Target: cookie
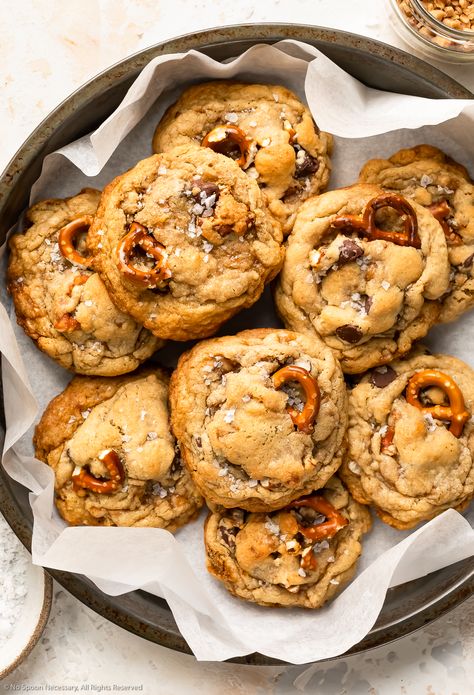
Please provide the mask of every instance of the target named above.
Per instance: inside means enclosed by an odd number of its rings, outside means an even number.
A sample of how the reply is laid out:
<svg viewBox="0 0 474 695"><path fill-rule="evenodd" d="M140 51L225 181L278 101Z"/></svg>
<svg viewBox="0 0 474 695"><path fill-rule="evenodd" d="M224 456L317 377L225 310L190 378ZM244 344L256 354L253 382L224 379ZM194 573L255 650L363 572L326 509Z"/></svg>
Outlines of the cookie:
<svg viewBox="0 0 474 695"><path fill-rule="evenodd" d="M232 160L209 149L181 148L172 152L147 158L109 184L104 192L88 238L95 252L94 267L103 279L114 302L157 336L181 341L211 335L225 321L242 309L250 306L260 297L265 285L279 270L283 255L281 232L268 213L256 183L248 178Z"/></svg>
<svg viewBox="0 0 474 695"><path fill-rule="evenodd" d="M330 156L332 148L332 135L319 131L308 109L291 91L281 86L216 81L193 86L186 90L175 104L170 107L156 129L153 140L153 152L166 152L178 145L209 146L239 161L244 171L259 184L271 212L282 225L284 233L291 231L296 213L302 201L326 188L330 173Z"/></svg>
<svg viewBox="0 0 474 695"><path fill-rule="evenodd" d="M275 294L277 308L287 328L318 337L335 352L345 373L358 373L407 353L415 340L424 336L438 318L440 305L435 301L446 292L449 280L449 266L445 238L439 222L423 207L368 184L359 184L350 187L329 192L305 202L298 214L294 229L288 240L285 259Z"/></svg>
<svg viewBox="0 0 474 695"><path fill-rule="evenodd" d="M361 549L361 536L371 528L371 519L368 510L353 500L338 478L333 476L324 488L284 509L266 514L247 512L241 509L219 509L209 515L205 528L205 540L208 569L234 596L266 606L319 608L343 589L353 576Z"/></svg>
<svg viewBox="0 0 474 695"><path fill-rule="evenodd" d="M445 233L451 270L449 288L441 300L442 307L438 322L450 322L474 306L474 184L463 166L455 162L440 150L428 145L421 145L413 148L400 150L387 160L379 159L367 161L360 174L360 181L378 184L386 190L394 191L424 206L434 214L441 223Z"/></svg>
<svg viewBox="0 0 474 695"><path fill-rule="evenodd" d="M474 408L474 371L460 360L446 355L427 355L420 350L405 360L372 370L349 394L348 450L340 474L355 499L362 503L373 505L382 520L398 529L409 529L449 508L463 510L474 495L474 425L471 418Z"/></svg>
<svg viewBox="0 0 474 695"><path fill-rule="evenodd" d="M110 378L77 376L48 406L35 430L34 440L36 456L50 466L55 474L55 502L61 516L71 525L158 527L173 531L195 517L203 502L181 460L169 427L167 398L169 378L165 371L158 368L143 368L132 375Z"/></svg>
<svg viewBox="0 0 474 695"><path fill-rule="evenodd" d="M341 370L330 349L316 341L290 331L275 329L257 329L202 342L181 357L171 380L170 397L172 428L180 444L182 456L196 484L208 502L228 507L240 507L253 512L279 508L298 497L324 485L340 465L344 434L347 422L346 391Z"/></svg>
<svg viewBox="0 0 474 695"><path fill-rule="evenodd" d="M115 307L98 275L90 269L85 239L87 228L97 208L101 192L91 189L86 189L71 198L47 200L38 203L26 212L27 230L11 237L8 271L8 288L13 298L18 322L39 348L65 368L81 374L109 376L119 375L133 370L164 344L130 317Z"/></svg>

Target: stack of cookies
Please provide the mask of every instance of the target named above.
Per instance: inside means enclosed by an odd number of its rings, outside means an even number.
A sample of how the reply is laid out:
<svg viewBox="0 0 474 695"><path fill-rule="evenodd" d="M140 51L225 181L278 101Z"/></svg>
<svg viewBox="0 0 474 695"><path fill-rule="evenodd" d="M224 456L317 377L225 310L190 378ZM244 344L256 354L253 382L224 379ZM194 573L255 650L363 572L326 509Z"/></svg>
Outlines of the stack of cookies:
<svg viewBox="0 0 474 695"><path fill-rule="evenodd" d="M370 505L385 523L406 530L450 508L465 509L474 495L474 372L454 357L430 354L417 343L434 324L455 319L474 304L474 186L465 169L438 150L425 144L364 165L357 184L322 194L329 180L332 137L318 129L305 105L284 86L215 82L191 86L167 112L153 134L153 154L113 180L102 193L88 188L69 199L38 202L27 213L28 228L11 238L8 282L20 324L41 350L78 376L48 406L35 431L35 454L55 470L57 510L70 525L151 526L173 531L196 517L205 501L210 510L204 532L208 569L234 595L263 605L319 608L353 577L363 537L371 527ZM266 285L274 279L275 304L286 328L256 329L213 339L223 323L258 300ZM166 341L203 340L181 356L173 375L148 360Z"/></svg>

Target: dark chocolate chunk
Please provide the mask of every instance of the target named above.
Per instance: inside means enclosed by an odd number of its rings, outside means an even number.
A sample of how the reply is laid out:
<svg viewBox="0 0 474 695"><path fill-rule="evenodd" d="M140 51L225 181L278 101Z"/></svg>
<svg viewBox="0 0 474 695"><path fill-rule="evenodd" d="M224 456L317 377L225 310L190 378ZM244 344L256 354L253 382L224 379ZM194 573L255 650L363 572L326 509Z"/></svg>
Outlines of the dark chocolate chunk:
<svg viewBox="0 0 474 695"><path fill-rule="evenodd" d="M335 332L338 337L342 340L348 343L353 344L357 343L363 336L363 332L356 326L347 324L337 328Z"/></svg>
<svg viewBox="0 0 474 695"><path fill-rule="evenodd" d="M356 243L349 239L345 239L339 249L339 263L342 264L353 261L359 257L363 256L364 252L362 248Z"/></svg>
<svg viewBox="0 0 474 695"><path fill-rule="evenodd" d="M236 526L227 529L224 525L219 526L219 531L222 539L224 543L228 546L230 551L234 552L236 547L235 540L235 536L240 530L240 528Z"/></svg>
<svg viewBox="0 0 474 695"><path fill-rule="evenodd" d="M205 181L199 178L192 181L192 196L198 203L202 204L203 200L213 195L217 196L216 197L216 202L219 197L220 191L218 185L210 181Z"/></svg>
<svg viewBox="0 0 474 695"><path fill-rule="evenodd" d="M298 154L303 149L299 149L297 153L295 172L295 176L298 178L306 177L317 172L319 168L319 161L315 158L310 155L307 151L304 151L304 158L299 159Z"/></svg>
<svg viewBox="0 0 474 695"><path fill-rule="evenodd" d="M461 265L461 267L468 269L471 265L472 266L474 258L474 254L472 254L466 258Z"/></svg>
<svg viewBox="0 0 474 695"><path fill-rule="evenodd" d="M373 370L370 377L370 382L378 388L384 388L397 378L398 374L394 369L389 366L382 366Z"/></svg>

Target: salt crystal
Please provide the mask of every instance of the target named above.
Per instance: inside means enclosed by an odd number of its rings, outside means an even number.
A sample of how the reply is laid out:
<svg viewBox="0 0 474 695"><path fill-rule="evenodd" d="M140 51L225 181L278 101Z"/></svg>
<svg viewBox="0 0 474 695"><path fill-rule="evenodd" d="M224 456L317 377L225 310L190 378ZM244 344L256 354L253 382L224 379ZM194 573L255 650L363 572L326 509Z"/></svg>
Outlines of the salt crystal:
<svg viewBox="0 0 474 695"><path fill-rule="evenodd" d="M423 415L423 417L425 421L428 432L432 432L436 430L437 426L432 414L431 413L427 413Z"/></svg>
<svg viewBox="0 0 474 695"><path fill-rule="evenodd" d="M245 402L245 403L250 401L251 399L252 398L248 395L244 395L242 398L242 401Z"/></svg>
<svg viewBox="0 0 474 695"><path fill-rule="evenodd" d="M203 213L204 209L204 207L198 203L197 203L193 205L191 212L196 215L200 215Z"/></svg>
<svg viewBox="0 0 474 695"><path fill-rule="evenodd" d="M280 527L278 523L274 521L271 517L267 516L266 520L264 525L267 530L271 533L278 536L280 533Z"/></svg>
<svg viewBox="0 0 474 695"><path fill-rule="evenodd" d="M147 413L147 411L145 410L141 410L140 415L140 420L143 421L144 421L145 417Z"/></svg>
<svg viewBox="0 0 474 695"><path fill-rule="evenodd" d="M76 420L77 418L75 416L71 416L68 421L67 424L73 424Z"/></svg>
<svg viewBox="0 0 474 695"><path fill-rule="evenodd" d="M223 477L227 475L228 473L228 468L226 467L220 469L218 475L219 477Z"/></svg>
<svg viewBox="0 0 474 695"><path fill-rule="evenodd" d="M268 138L263 139L261 144L262 144L263 147L268 147L271 143L271 139L267 137Z"/></svg>
<svg viewBox="0 0 474 695"><path fill-rule="evenodd" d="M279 102L279 95L277 93L273 93L272 95L275 102Z"/></svg>
<svg viewBox="0 0 474 695"><path fill-rule="evenodd" d="M387 291L390 289L391 285L388 281L384 280L381 283L382 288Z"/></svg>
<svg viewBox="0 0 474 695"><path fill-rule="evenodd" d="M360 475L361 471L361 470L358 464L354 461L350 461L348 464L348 467L350 471L356 475Z"/></svg>
<svg viewBox="0 0 474 695"><path fill-rule="evenodd" d="M167 168L163 165L161 165L158 169L158 173L159 175L163 175L167 174Z"/></svg>
<svg viewBox="0 0 474 695"><path fill-rule="evenodd" d="M425 174L424 173L421 177L420 181L420 185L425 188L433 182L432 178L429 176Z"/></svg>
<svg viewBox="0 0 474 695"><path fill-rule="evenodd" d="M224 418L224 422L228 423L232 423L233 422L236 410L237 409L234 408L227 410L225 415Z"/></svg>
<svg viewBox="0 0 474 695"><path fill-rule="evenodd" d="M152 431L148 433L146 438L147 438L148 441L156 440L158 437L157 433L153 431Z"/></svg>
<svg viewBox="0 0 474 695"><path fill-rule="evenodd" d="M249 479L248 484L249 487L253 488L257 486L258 484L258 480L256 479Z"/></svg>
<svg viewBox="0 0 474 695"><path fill-rule="evenodd" d="M254 120L253 120L249 122L249 126L252 127L257 127L257 122Z"/></svg>
<svg viewBox="0 0 474 695"><path fill-rule="evenodd" d="M88 409L86 410L81 412L83 419L87 419L91 411L92 410Z"/></svg>
<svg viewBox="0 0 474 695"><path fill-rule="evenodd" d="M88 307L91 307L93 304L92 300L86 300L85 302L84 300L84 305Z"/></svg>
<svg viewBox="0 0 474 695"><path fill-rule="evenodd" d="M207 253L211 252L213 248L213 244L207 241L204 241L203 244L203 250Z"/></svg>
<svg viewBox="0 0 474 695"><path fill-rule="evenodd" d="M237 123L238 119L238 115L237 114L233 112L228 112L230 113L226 113L224 117L227 122L232 123Z"/></svg>
<svg viewBox="0 0 474 695"><path fill-rule="evenodd" d="M333 585L339 585L339 580L333 579L331 579L329 583Z"/></svg>
<svg viewBox="0 0 474 695"><path fill-rule="evenodd" d="M306 573L304 569L300 567L298 570L298 575L302 577L306 577Z"/></svg>

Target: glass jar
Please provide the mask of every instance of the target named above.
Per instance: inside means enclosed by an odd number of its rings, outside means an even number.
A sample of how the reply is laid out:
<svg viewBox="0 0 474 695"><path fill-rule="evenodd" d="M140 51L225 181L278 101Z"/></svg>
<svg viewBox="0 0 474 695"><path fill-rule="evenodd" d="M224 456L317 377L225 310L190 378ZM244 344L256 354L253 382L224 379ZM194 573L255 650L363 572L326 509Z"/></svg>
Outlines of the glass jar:
<svg viewBox="0 0 474 695"><path fill-rule="evenodd" d="M387 0L391 9L390 14L393 28L403 40L412 47L421 51L424 55L435 59L458 63L474 62L474 30L459 29L448 26L430 12L425 5L424 0ZM444 9L436 9L437 15L441 17L445 10L450 14L456 9L447 2L440 3ZM474 2L470 0L466 9L471 13L474 6ZM459 1L454 4L460 6ZM452 19L456 19L455 12Z"/></svg>

